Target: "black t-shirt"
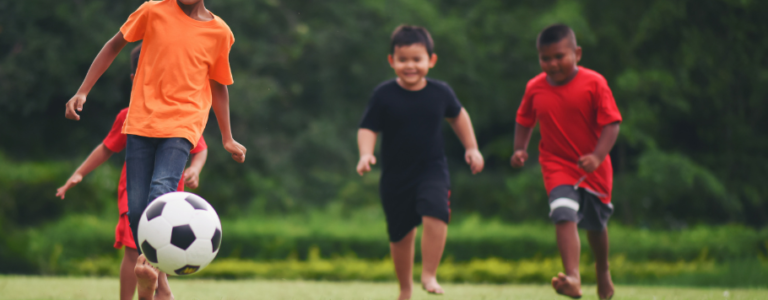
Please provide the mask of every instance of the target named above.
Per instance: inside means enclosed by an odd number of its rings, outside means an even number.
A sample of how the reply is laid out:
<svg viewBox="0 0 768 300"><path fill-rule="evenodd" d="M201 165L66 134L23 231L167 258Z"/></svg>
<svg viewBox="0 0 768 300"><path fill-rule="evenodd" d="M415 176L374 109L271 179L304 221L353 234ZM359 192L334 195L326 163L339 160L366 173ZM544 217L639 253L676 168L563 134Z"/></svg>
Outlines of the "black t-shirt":
<svg viewBox="0 0 768 300"><path fill-rule="evenodd" d="M449 184L449 178L442 131L444 119L458 117L462 107L455 94L447 83L428 78L426 87L418 91L410 91L399 86L395 80L389 80L379 85L374 91L359 127L364 128L380 133L382 137L381 155L382 175L380 184L382 193L402 191L420 182L428 180L438 180Z"/></svg>

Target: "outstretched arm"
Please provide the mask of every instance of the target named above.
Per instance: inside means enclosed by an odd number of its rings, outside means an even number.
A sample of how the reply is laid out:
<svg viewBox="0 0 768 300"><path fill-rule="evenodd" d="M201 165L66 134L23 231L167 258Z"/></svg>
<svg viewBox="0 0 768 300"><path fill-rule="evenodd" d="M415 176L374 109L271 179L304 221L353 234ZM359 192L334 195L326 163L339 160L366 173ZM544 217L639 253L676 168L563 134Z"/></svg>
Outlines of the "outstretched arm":
<svg viewBox="0 0 768 300"><path fill-rule="evenodd" d="M199 185L199 175L201 172L207 159L208 151L207 149L192 155L190 165L184 172L185 182L186 186L192 189L196 189Z"/></svg>
<svg viewBox="0 0 768 300"><path fill-rule="evenodd" d="M229 98L227 86L220 83L214 80L210 80L210 84L212 93L212 106L217 119L220 131L222 135L222 142L225 150L229 152L234 160L240 163L245 162L246 148L242 145L234 140L232 134L230 121Z"/></svg>
<svg viewBox="0 0 768 300"><path fill-rule="evenodd" d="M124 46L128 43L124 38L122 33L119 32L107 42L95 58L83 82L75 95L67 102L66 106L65 117L72 120L80 120L80 116L76 113L82 110L87 96L96 82L108 68Z"/></svg>
<svg viewBox="0 0 768 300"><path fill-rule="evenodd" d="M482 171L484 167L484 160L479 150L471 120L466 110L462 108L458 116L454 118L448 118L448 121L460 140L465 149L465 160L468 165L469 163L472 174L476 174Z"/></svg>
<svg viewBox="0 0 768 300"><path fill-rule="evenodd" d="M65 198L66 191L70 188L81 182L83 177L108 160L114 153L101 143L96 147L86 159L71 176L64 185L57 189L56 197Z"/></svg>
<svg viewBox="0 0 768 300"><path fill-rule="evenodd" d="M358 143L360 158L356 168L357 171L360 176L372 170L370 164L376 165L376 159L374 155L374 151L377 138L377 133L369 129L363 128L358 129Z"/></svg>
<svg viewBox="0 0 768 300"><path fill-rule="evenodd" d="M598 140L597 145L592 153L579 157L578 166L587 172L590 173L598 168L613 147L617 139L620 129L620 122L614 122L603 127L600 138Z"/></svg>
<svg viewBox="0 0 768 300"><path fill-rule="evenodd" d="M533 128L526 127L516 122L515 128L514 147L514 153L511 159L511 163L512 167L518 168L522 167L527 159L528 159L527 148L532 134Z"/></svg>

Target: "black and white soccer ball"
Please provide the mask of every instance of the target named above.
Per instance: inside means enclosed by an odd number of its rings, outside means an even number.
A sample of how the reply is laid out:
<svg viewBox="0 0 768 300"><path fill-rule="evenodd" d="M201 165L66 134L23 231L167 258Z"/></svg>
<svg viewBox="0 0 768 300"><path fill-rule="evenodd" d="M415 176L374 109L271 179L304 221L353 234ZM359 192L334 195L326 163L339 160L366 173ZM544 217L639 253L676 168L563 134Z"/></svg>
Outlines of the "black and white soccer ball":
<svg viewBox="0 0 768 300"><path fill-rule="evenodd" d="M167 274L178 275L188 275L196 273L208 265L216 256L220 246L222 234L220 219L214 209L206 200L195 194L184 192L172 192L157 198L148 205L141 217L138 228L138 238L139 246L146 258L151 264Z"/></svg>

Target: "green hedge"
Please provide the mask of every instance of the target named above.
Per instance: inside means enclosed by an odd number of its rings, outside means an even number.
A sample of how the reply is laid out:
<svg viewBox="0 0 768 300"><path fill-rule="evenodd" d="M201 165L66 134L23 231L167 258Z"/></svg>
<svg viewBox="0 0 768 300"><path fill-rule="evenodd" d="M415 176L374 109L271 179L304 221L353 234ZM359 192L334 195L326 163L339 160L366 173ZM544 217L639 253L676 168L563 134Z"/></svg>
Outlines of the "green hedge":
<svg viewBox="0 0 768 300"><path fill-rule="evenodd" d="M223 241L219 257L262 261L292 259L303 262L309 258L309 249L317 248L322 257L354 257L364 259L381 259L388 256L389 252L385 228L378 211L362 211L345 217L319 213L302 216L264 217L223 221ZM768 230L756 230L739 226L706 227L702 226L680 231L652 231L616 226L610 226L611 253L616 257L624 257L631 262L656 261L670 262L702 260L721 262L767 257ZM558 256L553 227L547 224L508 224L495 220L483 220L475 216L469 216L451 223L444 258L458 262L494 258L515 261L526 259ZM72 262L103 257L118 257L121 251L113 249L115 220L107 221L91 216L70 216L44 227L26 231L16 243L24 242L26 251L18 258L43 274L59 273L59 269ZM583 253L590 253L582 231Z"/></svg>
<svg viewBox="0 0 768 300"><path fill-rule="evenodd" d="M308 259L303 261L294 259L271 261L255 261L230 258L218 259L198 274L186 278L244 279L249 278L276 279L391 281L396 280L391 259L367 260L351 257L322 258L318 247L311 247ZM624 255L614 255L611 260L612 275L615 282L626 284L657 284L674 285L764 287L768 285L763 279L768 272L768 262L755 259L728 263L717 263L711 260L699 259L692 261L664 262L658 261L634 262L628 261ZM490 258L486 259L476 259L466 262L444 261L438 271L438 278L444 282L484 283L545 283L554 275L562 270L559 258L532 259L515 261ZM85 260L70 266L68 275L100 275L117 276L119 269L119 263L116 259L99 258ZM581 270L583 283L595 284L594 264L589 263L586 255L582 259ZM418 280L421 268L417 263L414 269L414 280Z"/></svg>

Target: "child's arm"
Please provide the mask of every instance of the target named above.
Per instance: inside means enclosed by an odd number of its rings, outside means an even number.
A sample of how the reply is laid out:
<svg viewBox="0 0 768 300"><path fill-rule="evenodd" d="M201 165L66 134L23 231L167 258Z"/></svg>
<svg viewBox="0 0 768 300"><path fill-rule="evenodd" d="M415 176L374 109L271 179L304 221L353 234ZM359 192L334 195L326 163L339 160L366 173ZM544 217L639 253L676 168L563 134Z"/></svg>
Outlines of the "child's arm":
<svg viewBox="0 0 768 300"><path fill-rule="evenodd" d="M357 165L356 169L358 173L361 176L367 172L371 171L371 164L376 165L376 159L374 155L374 150L377 138L377 133L369 129L363 128L358 129L358 144L360 156L360 159Z"/></svg>
<svg viewBox="0 0 768 300"><path fill-rule="evenodd" d="M482 171L484 167L484 160L479 150L475 135L470 118L466 110L462 108L458 116L454 118L448 118L449 123L465 148L465 160L468 165L469 163L472 174L476 174Z"/></svg>
<svg viewBox="0 0 768 300"><path fill-rule="evenodd" d="M185 183L186 186L192 189L196 189L199 185L199 175L201 172L207 159L208 151L207 149L192 155L190 166L184 171Z"/></svg>
<svg viewBox="0 0 768 300"><path fill-rule="evenodd" d="M603 127L601 135L593 152L579 158L578 166L587 172L590 173L597 169L613 147L618 136L620 128L620 122L614 122Z"/></svg>
<svg viewBox="0 0 768 300"><path fill-rule="evenodd" d="M122 33L119 32L105 44L94 60L83 82L75 95L67 102L66 107L65 118L73 120L79 120L80 118L76 111L82 111L87 95L98 80L108 68L124 46L128 43L124 38Z"/></svg>
<svg viewBox="0 0 768 300"><path fill-rule="evenodd" d="M515 128L514 147L514 153L511 159L511 163L512 167L517 168L523 167L525 162L528 158L527 150L526 150L530 140L532 134L533 128L526 127L516 122Z"/></svg>
<svg viewBox="0 0 768 300"><path fill-rule="evenodd" d="M82 178L109 159L114 153L110 150L101 142L71 176L64 185L57 189L56 197L65 198L66 191L70 188L81 182Z"/></svg>
<svg viewBox="0 0 768 300"><path fill-rule="evenodd" d="M244 163L246 152L246 148L234 140L232 136L230 120L229 99L227 86L220 83L214 80L210 80L210 84L212 93L212 106L217 119L220 131L222 135L222 142L225 150L229 152L234 160L240 163Z"/></svg>

